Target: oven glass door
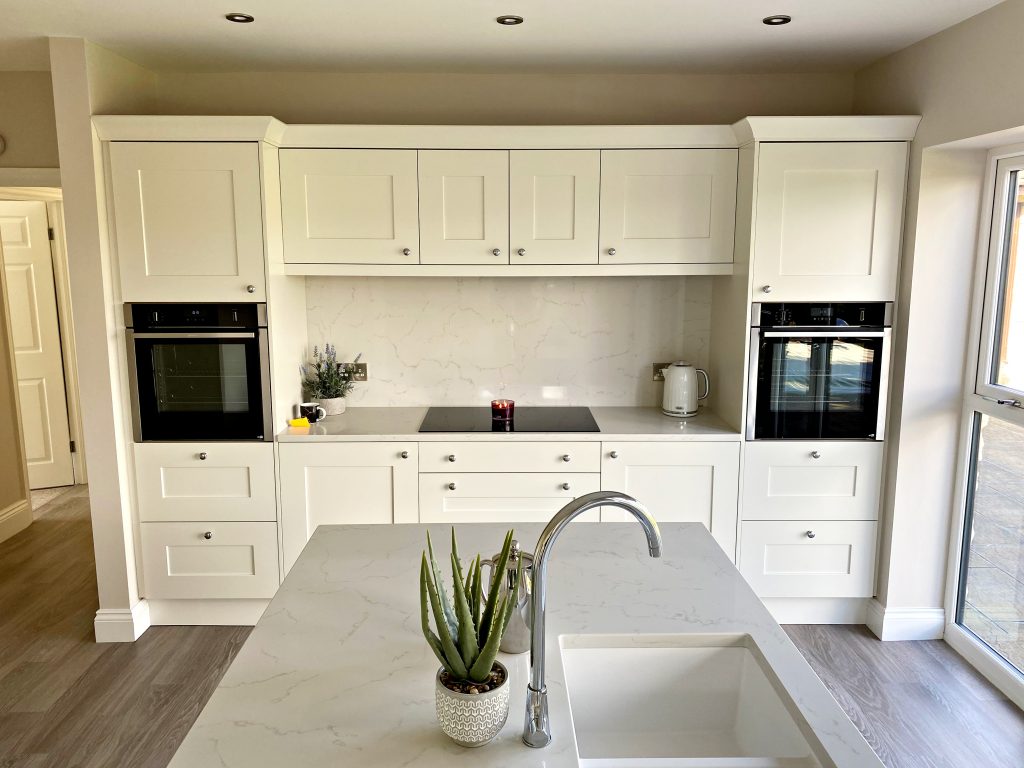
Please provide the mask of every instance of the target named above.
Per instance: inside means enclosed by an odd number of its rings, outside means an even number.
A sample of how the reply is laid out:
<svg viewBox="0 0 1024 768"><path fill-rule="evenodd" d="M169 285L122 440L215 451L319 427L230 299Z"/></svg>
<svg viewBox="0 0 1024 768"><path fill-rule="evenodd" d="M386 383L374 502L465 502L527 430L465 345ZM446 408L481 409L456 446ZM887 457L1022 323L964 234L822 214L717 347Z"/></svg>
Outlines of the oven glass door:
<svg viewBox="0 0 1024 768"><path fill-rule="evenodd" d="M759 342L754 439L876 439L879 404L887 332L827 332L815 331L802 334L786 332L761 332Z"/></svg>
<svg viewBox="0 0 1024 768"><path fill-rule="evenodd" d="M208 439L223 440L264 440L264 415L263 374L261 362L262 334L255 332L209 334L207 333L134 333L134 347L137 384L137 438L146 441Z"/></svg>

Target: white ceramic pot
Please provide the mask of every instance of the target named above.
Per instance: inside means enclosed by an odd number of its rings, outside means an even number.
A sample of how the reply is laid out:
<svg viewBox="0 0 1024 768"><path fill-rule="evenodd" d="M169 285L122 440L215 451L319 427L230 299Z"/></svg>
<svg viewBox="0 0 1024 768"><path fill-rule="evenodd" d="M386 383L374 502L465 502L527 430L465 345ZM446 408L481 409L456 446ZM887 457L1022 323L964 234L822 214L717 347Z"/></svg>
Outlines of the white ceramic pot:
<svg viewBox="0 0 1024 768"><path fill-rule="evenodd" d="M499 661L494 663L504 671L505 680L499 687L477 695L453 692L441 683L441 673L444 669L439 669L435 679L435 702L438 721L444 733L461 746L478 747L487 744L501 731L507 719L509 708L509 678L507 670Z"/></svg>
<svg viewBox="0 0 1024 768"><path fill-rule="evenodd" d="M318 401L320 405L325 411L327 416L339 415L345 412L346 408L346 402L344 397L337 397L335 398L322 398Z"/></svg>

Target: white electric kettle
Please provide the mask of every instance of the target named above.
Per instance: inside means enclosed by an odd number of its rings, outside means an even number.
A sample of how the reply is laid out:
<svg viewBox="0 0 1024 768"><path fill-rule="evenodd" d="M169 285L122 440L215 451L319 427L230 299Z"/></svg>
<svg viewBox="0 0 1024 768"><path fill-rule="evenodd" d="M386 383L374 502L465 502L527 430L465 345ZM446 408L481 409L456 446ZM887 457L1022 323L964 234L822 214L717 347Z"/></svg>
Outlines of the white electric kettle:
<svg viewBox="0 0 1024 768"><path fill-rule="evenodd" d="M707 372L702 369L698 369L686 362L678 361L661 370L665 382L664 387L662 411L665 415L679 417L690 417L696 415L698 410L698 401L706 398L710 392L710 384ZM704 377L705 390L702 395L698 395L698 374Z"/></svg>

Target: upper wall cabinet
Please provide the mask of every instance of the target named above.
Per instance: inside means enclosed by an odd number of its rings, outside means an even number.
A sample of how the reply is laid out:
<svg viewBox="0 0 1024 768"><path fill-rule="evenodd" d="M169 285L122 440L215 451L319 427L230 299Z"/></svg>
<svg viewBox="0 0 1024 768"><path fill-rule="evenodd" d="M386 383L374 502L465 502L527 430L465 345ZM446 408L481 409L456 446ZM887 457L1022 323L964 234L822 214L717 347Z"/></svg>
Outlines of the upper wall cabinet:
<svg viewBox="0 0 1024 768"><path fill-rule="evenodd" d="M681 263L723 263L733 261L738 152L730 149L652 149L648 150L602 150L600 222L600 264Z"/></svg>
<svg viewBox="0 0 1024 768"><path fill-rule="evenodd" d="M420 264L508 264L509 220L508 214L509 192L509 152L505 150L420 150L419 157L420 236Z"/></svg>
<svg viewBox="0 0 1024 768"><path fill-rule="evenodd" d="M124 301L265 301L264 251L258 143L142 142L111 142L109 146L110 174L116 246Z"/></svg>
<svg viewBox="0 0 1024 768"><path fill-rule="evenodd" d="M419 262L419 236L416 150L350 149L282 149L280 153L284 259L288 263L415 264Z"/></svg>
<svg viewBox="0 0 1024 768"><path fill-rule="evenodd" d="M510 152L510 240L512 264L598 264L598 234L601 167L599 150L525 150Z"/></svg>
<svg viewBox="0 0 1024 768"><path fill-rule="evenodd" d="M756 190L752 288L755 300L813 300L892 301L895 297L903 213L907 157L906 142L837 142L833 143L762 143L760 149Z"/></svg>

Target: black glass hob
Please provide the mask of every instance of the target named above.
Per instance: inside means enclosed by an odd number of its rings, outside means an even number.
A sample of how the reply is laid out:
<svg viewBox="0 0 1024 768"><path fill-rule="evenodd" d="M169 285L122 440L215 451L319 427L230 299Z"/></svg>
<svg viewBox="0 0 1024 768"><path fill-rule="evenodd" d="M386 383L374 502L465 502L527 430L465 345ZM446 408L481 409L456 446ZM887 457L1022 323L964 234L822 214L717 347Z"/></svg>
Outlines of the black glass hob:
<svg viewBox="0 0 1024 768"><path fill-rule="evenodd" d="M571 433L600 432L599 428L589 408L585 407L565 407L543 406L538 407L516 406L514 410L514 419L510 422L492 420L490 407L430 407L419 429L419 433L457 433L504 432L531 433Z"/></svg>

